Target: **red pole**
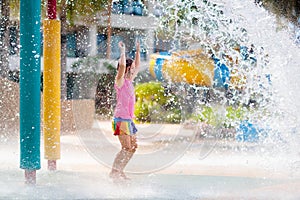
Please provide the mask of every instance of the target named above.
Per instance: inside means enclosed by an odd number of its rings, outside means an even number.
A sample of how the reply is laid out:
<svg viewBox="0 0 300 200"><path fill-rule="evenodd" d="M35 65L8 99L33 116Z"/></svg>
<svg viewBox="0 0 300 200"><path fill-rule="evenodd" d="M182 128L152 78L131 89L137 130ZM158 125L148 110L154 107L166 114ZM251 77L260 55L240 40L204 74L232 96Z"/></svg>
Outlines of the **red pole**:
<svg viewBox="0 0 300 200"><path fill-rule="evenodd" d="M56 0L48 0L47 11L47 15L48 19L56 19Z"/></svg>

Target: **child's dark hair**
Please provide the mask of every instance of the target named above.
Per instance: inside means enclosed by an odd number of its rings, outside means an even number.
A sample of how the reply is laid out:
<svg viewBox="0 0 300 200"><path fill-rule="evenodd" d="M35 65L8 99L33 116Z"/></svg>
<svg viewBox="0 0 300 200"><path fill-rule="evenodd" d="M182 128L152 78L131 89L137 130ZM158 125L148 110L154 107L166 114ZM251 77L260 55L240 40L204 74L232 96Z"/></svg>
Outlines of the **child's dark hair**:
<svg viewBox="0 0 300 200"><path fill-rule="evenodd" d="M133 61L131 58L127 58L126 61L126 69L132 65ZM117 70L119 69L119 63L118 61Z"/></svg>

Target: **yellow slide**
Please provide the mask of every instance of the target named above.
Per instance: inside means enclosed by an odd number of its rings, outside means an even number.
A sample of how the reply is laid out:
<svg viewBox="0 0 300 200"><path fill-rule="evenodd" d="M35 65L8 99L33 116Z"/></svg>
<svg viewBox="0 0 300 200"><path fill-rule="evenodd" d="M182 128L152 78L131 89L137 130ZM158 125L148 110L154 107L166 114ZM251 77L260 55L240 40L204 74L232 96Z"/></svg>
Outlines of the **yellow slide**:
<svg viewBox="0 0 300 200"><path fill-rule="evenodd" d="M165 80L171 81L177 83L183 82L184 83L193 84L201 86L212 87L227 88L229 84L237 89L241 89L245 86L246 82L246 78L240 74L236 71L231 71L225 64L221 63L219 59L213 58L205 53L200 48L195 50L190 50L175 52L171 54L166 52L162 52L151 55L150 62L149 70L151 75L155 78L160 81Z"/></svg>
<svg viewBox="0 0 300 200"><path fill-rule="evenodd" d="M205 86L212 86L213 82L214 68L214 61L206 55L203 51L198 49L199 50L193 50L181 51L177 53L173 53L172 55L166 53L154 54L151 55L150 63L150 67L149 69L152 76L159 80L167 79L173 82L185 82L189 84L195 84Z"/></svg>

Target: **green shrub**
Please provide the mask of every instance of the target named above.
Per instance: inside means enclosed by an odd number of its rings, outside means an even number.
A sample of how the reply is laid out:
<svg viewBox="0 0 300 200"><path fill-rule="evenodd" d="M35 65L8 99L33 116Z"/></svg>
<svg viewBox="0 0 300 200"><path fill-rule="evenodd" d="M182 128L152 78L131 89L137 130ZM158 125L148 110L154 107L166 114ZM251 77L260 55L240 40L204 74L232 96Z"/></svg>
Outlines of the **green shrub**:
<svg viewBox="0 0 300 200"><path fill-rule="evenodd" d="M141 101L137 101L135 105L135 112L134 110L135 116L137 121L145 122L150 121L149 109L147 104L145 102Z"/></svg>
<svg viewBox="0 0 300 200"><path fill-rule="evenodd" d="M224 126L229 128L234 127L238 124L239 124L241 120L243 120L246 114L246 109L243 109L243 107L233 108L232 106L228 106L226 109L226 118L224 124Z"/></svg>
<svg viewBox="0 0 300 200"><path fill-rule="evenodd" d="M240 123L240 121L244 119L246 115L247 109L243 109L243 107L233 108L235 107L229 106L225 108L224 108L225 113L220 112L223 108L219 106L212 107L210 106L203 106L200 113L193 117L197 120L204 122L213 126L220 126L220 125L227 128L231 128L236 126L236 125Z"/></svg>
<svg viewBox="0 0 300 200"><path fill-rule="evenodd" d="M147 82L149 83L144 83L136 85L135 90L137 101L135 107L135 115L137 121L146 122L160 122L175 123L179 123L181 119L181 112L179 108L179 104L176 96L169 92L166 92L164 88L160 82Z"/></svg>

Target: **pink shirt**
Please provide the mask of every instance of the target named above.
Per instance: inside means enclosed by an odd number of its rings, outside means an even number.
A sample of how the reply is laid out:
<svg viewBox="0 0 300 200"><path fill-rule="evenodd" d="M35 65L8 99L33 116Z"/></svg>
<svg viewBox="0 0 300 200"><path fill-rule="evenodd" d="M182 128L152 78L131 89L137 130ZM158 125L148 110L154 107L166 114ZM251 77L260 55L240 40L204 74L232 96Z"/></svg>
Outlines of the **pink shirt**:
<svg viewBox="0 0 300 200"><path fill-rule="evenodd" d="M134 113L135 95L133 83L129 80L125 79L124 82L124 83L120 89L116 84L114 86L116 90L117 104L115 108L114 118L115 117L117 117L125 119L131 119L134 117Z"/></svg>

